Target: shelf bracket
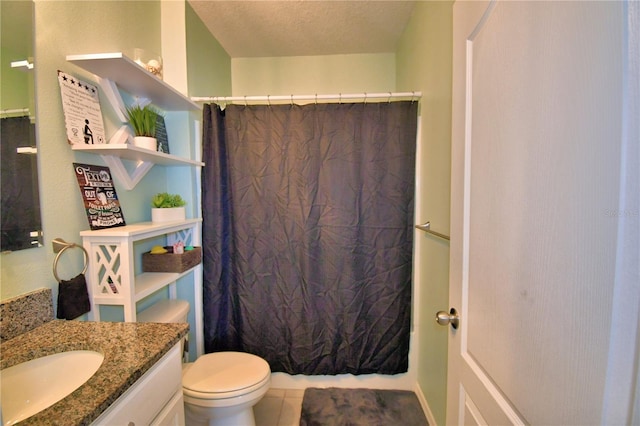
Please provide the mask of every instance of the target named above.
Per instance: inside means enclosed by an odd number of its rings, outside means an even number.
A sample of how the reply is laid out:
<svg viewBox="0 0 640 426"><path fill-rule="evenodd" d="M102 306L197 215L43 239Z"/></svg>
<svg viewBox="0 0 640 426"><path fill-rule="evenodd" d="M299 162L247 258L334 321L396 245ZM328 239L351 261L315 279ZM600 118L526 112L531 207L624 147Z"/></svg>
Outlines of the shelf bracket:
<svg viewBox="0 0 640 426"><path fill-rule="evenodd" d="M110 155L103 155L101 156L116 178L123 185L126 190L132 190L149 171L153 167L154 163L146 161L139 161L134 169L130 174L119 157ZM125 105L116 83L110 79L95 75L107 99L121 122L128 123L124 113L125 109ZM116 132L110 139L109 143L118 144L133 142L131 132L126 124L119 128Z"/></svg>
<svg viewBox="0 0 640 426"><path fill-rule="evenodd" d="M102 89L104 94L111 105L119 120L123 123L127 123L128 121L125 115L125 105L121 95L116 84L112 80L95 75L96 79L97 79L99 84Z"/></svg>
<svg viewBox="0 0 640 426"><path fill-rule="evenodd" d="M128 126L124 125L119 128L109 140L109 144L118 144L133 143L133 138L130 130Z"/></svg>
<svg viewBox="0 0 640 426"><path fill-rule="evenodd" d="M101 155L101 156L116 178L123 186L127 190L132 190L150 170L154 166L154 162L145 161L141 161L137 163L135 168L130 174L124 165L121 158L117 156L107 155Z"/></svg>

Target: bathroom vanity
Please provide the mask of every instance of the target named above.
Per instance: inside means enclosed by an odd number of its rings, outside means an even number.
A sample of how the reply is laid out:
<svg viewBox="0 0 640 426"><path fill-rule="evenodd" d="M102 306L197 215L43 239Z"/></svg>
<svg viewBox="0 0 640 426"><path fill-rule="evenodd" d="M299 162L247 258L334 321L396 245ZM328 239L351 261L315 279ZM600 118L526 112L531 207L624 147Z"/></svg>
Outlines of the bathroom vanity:
<svg viewBox="0 0 640 426"><path fill-rule="evenodd" d="M189 326L185 323L160 324L152 323L89 322L53 320L4 342L0 345L0 368L4 369L23 362L61 352L84 350L99 352L104 355L104 360L94 375L68 396L25 420L19 424L50 425L120 424L125 425L184 424L184 417L181 378L181 339L187 334Z"/></svg>

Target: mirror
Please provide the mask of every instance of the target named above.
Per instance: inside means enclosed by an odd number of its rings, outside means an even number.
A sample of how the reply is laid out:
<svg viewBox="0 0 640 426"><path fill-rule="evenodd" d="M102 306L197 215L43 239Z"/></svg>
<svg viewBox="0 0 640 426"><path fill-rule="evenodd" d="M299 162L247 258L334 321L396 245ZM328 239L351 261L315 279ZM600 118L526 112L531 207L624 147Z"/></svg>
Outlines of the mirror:
<svg viewBox="0 0 640 426"><path fill-rule="evenodd" d="M1 251L12 251L42 246L42 229L38 187L37 152L35 125L35 103L33 61L33 2L29 0L20 1L0 1L0 17L1 21L0 48L0 116L1 192Z"/></svg>

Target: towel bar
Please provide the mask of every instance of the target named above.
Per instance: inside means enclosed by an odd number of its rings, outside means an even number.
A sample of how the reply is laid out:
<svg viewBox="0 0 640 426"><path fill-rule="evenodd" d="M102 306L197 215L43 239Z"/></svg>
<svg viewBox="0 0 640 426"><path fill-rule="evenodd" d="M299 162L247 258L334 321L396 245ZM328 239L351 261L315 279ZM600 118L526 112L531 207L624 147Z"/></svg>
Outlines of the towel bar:
<svg viewBox="0 0 640 426"><path fill-rule="evenodd" d="M415 228L433 235L448 241L450 241L450 237L444 234L434 231L430 229L430 223L428 220L427 222L421 225L415 225Z"/></svg>
<svg viewBox="0 0 640 426"><path fill-rule="evenodd" d="M57 253L53 263L53 274L57 281L62 282L57 273L57 268L59 259L62 254L66 249L71 248L77 247L83 250L84 258L84 267L81 273L83 274L87 272L89 257L87 251L80 245L74 243L70 243L65 241L61 238L55 238L52 242L54 252Z"/></svg>

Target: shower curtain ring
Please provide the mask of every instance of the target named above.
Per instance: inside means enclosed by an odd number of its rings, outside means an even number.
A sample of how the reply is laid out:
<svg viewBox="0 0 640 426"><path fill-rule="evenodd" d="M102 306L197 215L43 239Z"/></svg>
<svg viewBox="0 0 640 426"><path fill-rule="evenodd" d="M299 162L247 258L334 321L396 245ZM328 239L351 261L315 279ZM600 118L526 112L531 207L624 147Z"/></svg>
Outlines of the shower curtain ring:
<svg viewBox="0 0 640 426"><path fill-rule="evenodd" d="M389 92L388 104L389 103L391 103L392 93L393 92Z"/></svg>
<svg viewBox="0 0 640 426"><path fill-rule="evenodd" d="M318 96L316 92L315 97L315 103L317 106L318 102Z"/></svg>
<svg viewBox="0 0 640 426"><path fill-rule="evenodd" d="M267 102L269 107L271 107L270 96L271 95L267 95Z"/></svg>
<svg viewBox="0 0 640 426"><path fill-rule="evenodd" d="M339 93L339 104L343 103L342 102L342 95L343 94Z"/></svg>
<svg viewBox="0 0 640 426"><path fill-rule="evenodd" d="M365 106L367 102L367 94L368 93L364 92L364 102Z"/></svg>
<svg viewBox="0 0 640 426"><path fill-rule="evenodd" d="M247 104L247 97L248 96L244 95L244 105L246 108Z"/></svg>

